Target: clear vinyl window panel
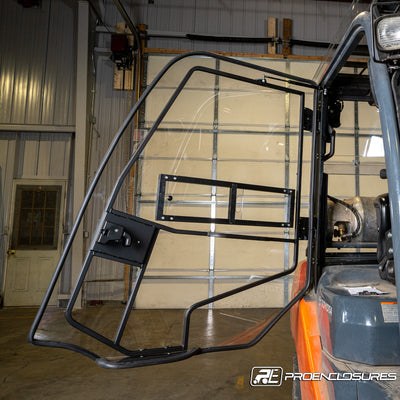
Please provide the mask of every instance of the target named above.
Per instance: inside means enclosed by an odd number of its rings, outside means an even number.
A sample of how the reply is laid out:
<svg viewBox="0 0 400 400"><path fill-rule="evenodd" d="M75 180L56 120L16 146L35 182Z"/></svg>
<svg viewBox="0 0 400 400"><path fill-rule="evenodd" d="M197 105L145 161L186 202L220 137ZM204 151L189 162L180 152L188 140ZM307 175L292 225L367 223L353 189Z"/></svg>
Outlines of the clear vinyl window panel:
<svg viewBox="0 0 400 400"><path fill-rule="evenodd" d="M196 71L185 86L158 126L143 152L140 162L140 196L135 197L138 214L172 227L209 232L213 229L219 232L235 231L232 220L243 227L238 232L250 231L245 221L258 221L252 232L258 235L274 235L280 238L284 235L270 227L293 228L294 204L296 181L290 179L292 172L297 174L298 152L291 150L291 141L298 148L298 139L301 114L301 96L297 93L287 93L284 88L263 86L201 71ZM242 184L277 188L280 192L273 193L247 189L237 189L237 200L234 207L229 201L230 191L220 186L192 184L168 180L160 199L160 176L167 177L184 177L192 179L223 181ZM158 102L162 103L167 92L172 93L173 89L166 84L152 101L156 104L146 108L144 125L151 126L157 118L152 109L159 109ZM294 103L290 109L295 125L292 130L285 119L285 102ZM289 233L292 238L295 232L292 228ZM215 228L210 225L216 223Z"/></svg>

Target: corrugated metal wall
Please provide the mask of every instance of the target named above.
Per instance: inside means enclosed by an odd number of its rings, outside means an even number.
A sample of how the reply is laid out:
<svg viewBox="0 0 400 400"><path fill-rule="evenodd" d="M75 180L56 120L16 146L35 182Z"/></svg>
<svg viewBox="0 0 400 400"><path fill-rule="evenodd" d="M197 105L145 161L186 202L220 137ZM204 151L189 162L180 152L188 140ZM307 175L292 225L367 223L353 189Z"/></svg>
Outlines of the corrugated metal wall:
<svg viewBox="0 0 400 400"><path fill-rule="evenodd" d="M17 134L17 141L16 152L18 155L15 168L14 177L18 179L22 178L27 179L45 179L49 178L54 179L68 179L70 171L70 165L71 159L70 155L71 151L72 134L37 132L25 132Z"/></svg>
<svg viewBox="0 0 400 400"><path fill-rule="evenodd" d="M123 0L127 10L137 23L147 24L149 31L177 32L188 33L258 37L267 37L266 22L268 17L274 17L279 19L279 36L282 37L282 18L289 18L293 20L292 29L292 37L296 39L331 42L335 40L339 27L343 24L347 26L355 12L367 8L366 4L358 5L351 11L351 3L331 1L303 0L202 0L155 0L152 5L148 0ZM155 48L167 48L191 50L202 50L236 52L266 53L266 44L196 42L192 42L186 39L168 39L152 38L148 43L148 47ZM292 48L292 54L311 55L326 55L326 49L310 48L296 46ZM107 24L115 26L115 11L112 0L105 0L106 8L105 19Z"/></svg>
<svg viewBox="0 0 400 400"><path fill-rule="evenodd" d="M31 8L25 9L16 2L8 0L0 3L0 124L65 125L69 126L74 125L75 109L75 18L76 3L72 0L60 1L43 0L41 8Z"/></svg>
<svg viewBox="0 0 400 400"><path fill-rule="evenodd" d="M0 205L0 295L4 278L4 269L6 262L6 253L11 232L9 217L12 211L13 179L69 179L73 148L73 133L75 121L76 29L76 2L72 0L43 0L40 8L24 8L15 1L7 0L0 2ZM68 208L67 215L71 214Z"/></svg>

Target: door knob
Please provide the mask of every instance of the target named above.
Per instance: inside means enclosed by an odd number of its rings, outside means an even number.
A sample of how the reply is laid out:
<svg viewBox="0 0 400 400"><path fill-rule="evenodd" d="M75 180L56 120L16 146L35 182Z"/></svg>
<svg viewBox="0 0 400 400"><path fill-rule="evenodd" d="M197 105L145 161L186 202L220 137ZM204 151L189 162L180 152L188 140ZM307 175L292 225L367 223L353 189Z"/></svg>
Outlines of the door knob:
<svg viewBox="0 0 400 400"><path fill-rule="evenodd" d="M9 249L7 252L8 255L11 256L9 255L14 255L15 254L15 250L13 249Z"/></svg>

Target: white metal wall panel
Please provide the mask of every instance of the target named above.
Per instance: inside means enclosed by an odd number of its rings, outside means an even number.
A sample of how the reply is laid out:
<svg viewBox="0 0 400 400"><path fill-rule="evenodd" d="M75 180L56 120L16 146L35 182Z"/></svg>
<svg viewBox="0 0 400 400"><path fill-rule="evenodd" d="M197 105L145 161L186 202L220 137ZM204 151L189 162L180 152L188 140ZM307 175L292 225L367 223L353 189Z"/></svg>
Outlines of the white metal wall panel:
<svg viewBox="0 0 400 400"><path fill-rule="evenodd" d="M0 96L1 100L0 113L0 123L7 124L56 125L74 125L74 105L75 89L74 85L75 63L75 37L74 32L76 3L71 0L43 0L40 8L24 8L14 1L0 1Z"/></svg>
<svg viewBox="0 0 400 400"><path fill-rule="evenodd" d="M45 179L47 178L68 179L71 159L70 158L72 138L72 134L50 133L44 133L32 132L30 133L19 133L18 148L17 147L18 161L18 166L15 178L22 178Z"/></svg>
<svg viewBox="0 0 400 400"><path fill-rule="evenodd" d="M54 125L75 125L75 43L76 38L74 21L75 17L75 7L71 1L69 1L70 5L66 6L65 2L56 1L52 1L48 30L48 39L46 61L46 73L44 81L43 104L43 110L42 123L49 121Z"/></svg>

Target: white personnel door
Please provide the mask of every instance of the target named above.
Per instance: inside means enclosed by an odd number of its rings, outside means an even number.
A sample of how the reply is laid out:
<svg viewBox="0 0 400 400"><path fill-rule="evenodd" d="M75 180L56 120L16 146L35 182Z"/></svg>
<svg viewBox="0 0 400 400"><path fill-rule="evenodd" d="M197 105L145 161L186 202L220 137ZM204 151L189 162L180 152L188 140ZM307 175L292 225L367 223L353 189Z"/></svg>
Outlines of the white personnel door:
<svg viewBox="0 0 400 400"><path fill-rule="evenodd" d="M14 208L10 218L12 229L7 260L4 302L4 306L37 306L41 303L50 281L61 252L62 234L65 198L65 181L37 181L33 182L16 181L14 185L14 193L13 202ZM56 304L56 293L51 300L51 304Z"/></svg>

